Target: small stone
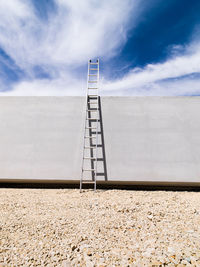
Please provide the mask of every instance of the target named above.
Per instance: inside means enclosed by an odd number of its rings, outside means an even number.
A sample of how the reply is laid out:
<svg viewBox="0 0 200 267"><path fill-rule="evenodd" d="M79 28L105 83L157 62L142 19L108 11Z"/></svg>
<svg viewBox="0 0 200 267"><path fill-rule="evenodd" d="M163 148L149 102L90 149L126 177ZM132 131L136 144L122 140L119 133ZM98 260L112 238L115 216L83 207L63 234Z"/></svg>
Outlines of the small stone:
<svg viewBox="0 0 200 267"><path fill-rule="evenodd" d="M89 250L88 249L87 254L88 256L92 256L92 252Z"/></svg>
<svg viewBox="0 0 200 267"><path fill-rule="evenodd" d="M71 249L72 249L73 252L77 247L76 245L72 245Z"/></svg>
<svg viewBox="0 0 200 267"><path fill-rule="evenodd" d="M168 251L169 253L174 255L175 253L175 251L173 247L168 247Z"/></svg>
<svg viewBox="0 0 200 267"><path fill-rule="evenodd" d="M153 218L153 215L149 215L146 217L150 220L154 219Z"/></svg>
<svg viewBox="0 0 200 267"><path fill-rule="evenodd" d="M194 230L188 230L187 233L194 233Z"/></svg>
<svg viewBox="0 0 200 267"><path fill-rule="evenodd" d="M62 267L71 267L71 263L66 260L62 262Z"/></svg>
<svg viewBox="0 0 200 267"><path fill-rule="evenodd" d="M151 262L151 266L154 267L156 267L161 265L163 264L159 261L155 260Z"/></svg>
<svg viewBox="0 0 200 267"><path fill-rule="evenodd" d="M192 258L188 257L184 259L189 263L191 263L191 259Z"/></svg>

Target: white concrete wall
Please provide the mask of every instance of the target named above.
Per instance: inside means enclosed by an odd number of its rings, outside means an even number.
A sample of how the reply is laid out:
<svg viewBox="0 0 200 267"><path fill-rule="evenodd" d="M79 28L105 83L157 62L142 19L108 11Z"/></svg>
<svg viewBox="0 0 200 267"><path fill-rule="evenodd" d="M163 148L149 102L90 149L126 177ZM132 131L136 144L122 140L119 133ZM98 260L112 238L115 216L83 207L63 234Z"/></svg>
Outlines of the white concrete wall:
<svg viewBox="0 0 200 267"><path fill-rule="evenodd" d="M108 177L117 180L124 179L130 181L184 182L200 182L200 97L123 97L104 98L102 110L103 111L107 161Z"/></svg>
<svg viewBox="0 0 200 267"><path fill-rule="evenodd" d="M79 179L81 164L82 132L84 116L84 98L78 97L0 97L0 175L1 178L34 179Z"/></svg>
<svg viewBox="0 0 200 267"><path fill-rule="evenodd" d="M146 182L193 183L200 184L200 97L102 97L101 101L108 182L118 183L123 182L137 182L142 184ZM32 181L44 180L72 182L80 180L85 102L85 97L0 97L0 181L25 180ZM105 180L104 176L99 176L98 180Z"/></svg>

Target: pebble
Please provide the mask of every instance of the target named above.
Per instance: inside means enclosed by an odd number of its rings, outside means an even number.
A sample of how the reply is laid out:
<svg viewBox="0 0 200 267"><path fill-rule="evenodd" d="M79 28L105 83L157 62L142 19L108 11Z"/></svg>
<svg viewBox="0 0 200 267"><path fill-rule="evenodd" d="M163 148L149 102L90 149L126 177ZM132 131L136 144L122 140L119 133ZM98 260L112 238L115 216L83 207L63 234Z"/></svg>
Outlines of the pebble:
<svg viewBox="0 0 200 267"><path fill-rule="evenodd" d="M200 192L142 191L120 190L99 190L95 193L89 189L80 194L78 189L8 189L0 188L0 266L60 266L64 267L81 266L95 267L119 266L200 266L200 210L199 206L200 198Z"/></svg>

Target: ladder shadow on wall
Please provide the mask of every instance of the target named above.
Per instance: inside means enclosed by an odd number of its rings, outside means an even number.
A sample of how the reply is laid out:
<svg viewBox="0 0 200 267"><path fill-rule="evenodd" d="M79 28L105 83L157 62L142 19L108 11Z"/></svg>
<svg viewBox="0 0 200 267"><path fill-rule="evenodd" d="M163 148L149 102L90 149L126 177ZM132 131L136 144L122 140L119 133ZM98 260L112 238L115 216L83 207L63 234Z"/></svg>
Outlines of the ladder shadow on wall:
<svg viewBox="0 0 200 267"><path fill-rule="evenodd" d="M105 147L104 135L103 124L102 110L101 103L101 98L102 97L98 96L98 110L99 114L98 127L98 132L97 159L97 184L99 180L100 181L108 181L107 172L106 156ZM95 167L95 163L93 159L91 159L91 169L94 169ZM89 130L89 136L92 137L92 135L95 133L91 130ZM92 172L92 180L96 179L95 178L95 172ZM91 139L90 140L90 145L93 146L94 146L93 140ZM90 150L91 157L93 157L93 149ZM88 110L92 109L91 108L90 104L88 102ZM88 113L88 117L91 117L91 113L89 111Z"/></svg>

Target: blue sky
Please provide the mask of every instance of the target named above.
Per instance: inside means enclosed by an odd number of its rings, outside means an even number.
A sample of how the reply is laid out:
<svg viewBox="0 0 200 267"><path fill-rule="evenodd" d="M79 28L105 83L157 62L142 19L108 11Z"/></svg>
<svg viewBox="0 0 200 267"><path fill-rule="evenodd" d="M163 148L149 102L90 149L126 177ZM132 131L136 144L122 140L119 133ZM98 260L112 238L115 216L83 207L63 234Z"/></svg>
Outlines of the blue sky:
<svg viewBox="0 0 200 267"><path fill-rule="evenodd" d="M101 95L167 95L200 95L200 0L194 0L115 0L39 0L1 0L0 5L0 95L85 95L88 59L100 58Z"/></svg>

